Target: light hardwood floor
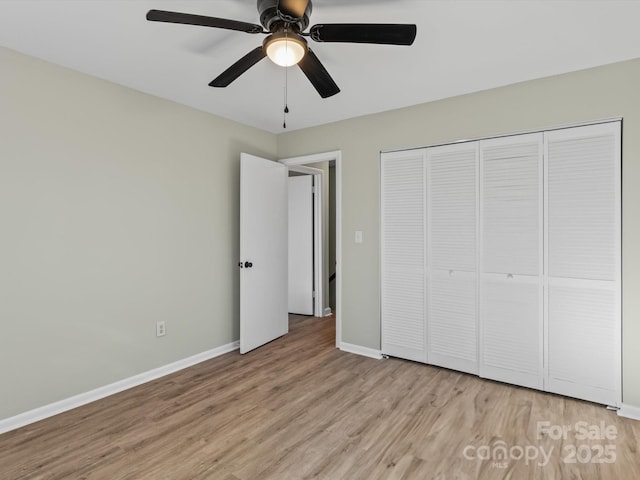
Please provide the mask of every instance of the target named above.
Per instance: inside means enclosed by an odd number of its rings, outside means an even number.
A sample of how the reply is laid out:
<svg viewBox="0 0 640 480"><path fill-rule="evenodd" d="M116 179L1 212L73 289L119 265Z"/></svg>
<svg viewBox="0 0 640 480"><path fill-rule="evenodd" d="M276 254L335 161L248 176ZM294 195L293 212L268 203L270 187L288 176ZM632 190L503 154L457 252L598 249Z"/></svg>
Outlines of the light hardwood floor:
<svg viewBox="0 0 640 480"><path fill-rule="evenodd" d="M323 478L328 479L640 479L640 422L621 418L602 406L484 380L466 374L395 359L381 360L369 359L334 349L334 319L291 317L291 333L247 355L230 353L158 380L0 436L0 479L174 479L254 480ZM609 439L579 440L578 421L591 430L608 427ZM556 426L571 426L565 438L553 439ZM499 445L509 449L505 461L491 453ZM553 428L548 434L538 435L539 421ZM613 451L616 459L611 463L596 463L610 458ZM540 449L551 456L546 464Z"/></svg>

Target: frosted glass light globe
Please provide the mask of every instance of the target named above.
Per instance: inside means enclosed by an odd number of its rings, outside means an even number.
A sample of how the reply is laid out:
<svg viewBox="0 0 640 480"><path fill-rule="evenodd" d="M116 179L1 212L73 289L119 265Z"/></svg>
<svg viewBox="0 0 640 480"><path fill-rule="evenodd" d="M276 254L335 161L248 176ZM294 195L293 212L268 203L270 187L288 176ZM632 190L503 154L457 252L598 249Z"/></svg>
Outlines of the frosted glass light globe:
<svg viewBox="0 0 640 480"><path fill-rule="evenodd" d="M275 38L267 42L266 47L266 54L273 62L280 66L287 67L297 64L304 56L306 52L306 45L294 37L281 37L279 38Z"/></svg>

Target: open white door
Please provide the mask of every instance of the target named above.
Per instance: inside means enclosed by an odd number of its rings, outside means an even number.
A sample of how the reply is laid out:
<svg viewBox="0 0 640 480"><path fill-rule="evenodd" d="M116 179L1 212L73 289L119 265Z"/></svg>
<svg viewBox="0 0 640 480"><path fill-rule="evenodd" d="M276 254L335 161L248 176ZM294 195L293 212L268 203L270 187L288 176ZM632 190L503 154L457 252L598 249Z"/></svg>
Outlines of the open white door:
<svg viewBox="0 0 640 480"><path fill-rule="evenodd" d="M314 284L314 254L313 175L308 175L288 177L289 189L289 232L288 236L289 246L288 272L289 276L288 299L288 312L296 314L313 315L314 311L313 296Z"/></svg>
<svg viewBox="0 0 640 480"><path fill-rule="evenodd" d="M240 353L245 353L288 333L288 196L287 167L279 163L241 153L240 215Z"/></svg>

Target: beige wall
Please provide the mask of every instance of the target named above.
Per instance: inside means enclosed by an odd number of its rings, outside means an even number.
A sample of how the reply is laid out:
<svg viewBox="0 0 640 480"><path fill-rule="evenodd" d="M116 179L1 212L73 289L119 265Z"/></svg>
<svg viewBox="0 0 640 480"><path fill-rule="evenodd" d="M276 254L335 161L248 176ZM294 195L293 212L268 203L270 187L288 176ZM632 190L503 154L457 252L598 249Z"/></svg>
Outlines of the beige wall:
<svg viewBox="0 0 640 480"><path fill-rule="evenodd" d="M284 134L278 136L278 153L280 158L336 150L342 150L343 306L343 341L375 349L380 349L379 290L379 151L430 145L461 140L617 117L623 118L623 402L640 407L640 321L640 222L640 94L640 58L632 61L518 84L393 111ZM364 230L364 244L355 244L353 239L355 230Z"/></svg>
<svg viewBox="0 0 640 480"><path fill-rule="evenodd" d="M276 136L140 93L0 48L0 420L232 342L239 338L238 305L239 153L244 152L276 158ZM155 323L165 319L167 336L155 338Z"/></svg>

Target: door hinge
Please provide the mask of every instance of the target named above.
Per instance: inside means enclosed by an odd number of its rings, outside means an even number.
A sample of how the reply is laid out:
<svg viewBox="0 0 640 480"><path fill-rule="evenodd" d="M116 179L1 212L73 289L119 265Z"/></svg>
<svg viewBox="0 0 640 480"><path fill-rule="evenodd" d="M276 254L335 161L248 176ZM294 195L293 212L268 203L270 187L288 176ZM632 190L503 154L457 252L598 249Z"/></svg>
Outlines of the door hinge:
<svg viewBox="0 0 640 480"><path fill-rule="evenodd" d="M313 291L312 294L312 298L316 298L316 291Z"/></svg>

